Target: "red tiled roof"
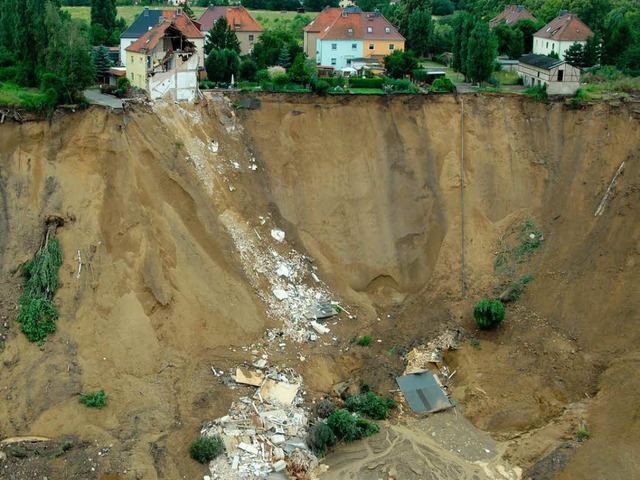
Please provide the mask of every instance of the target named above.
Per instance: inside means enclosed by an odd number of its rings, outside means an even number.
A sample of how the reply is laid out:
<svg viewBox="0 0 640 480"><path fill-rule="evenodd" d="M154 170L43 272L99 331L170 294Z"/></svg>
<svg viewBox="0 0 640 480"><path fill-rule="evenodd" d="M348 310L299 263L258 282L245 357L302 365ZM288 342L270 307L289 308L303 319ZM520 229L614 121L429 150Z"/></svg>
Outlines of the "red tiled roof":
<svg viewBox="0 0 640 480"><path fill-rule="evenodd" d="M567 13L554 19L533 35L536 37L561 41L585 41L589 38L594 35L593 31L587 27L575 14Z"/></svg>
<svg viewBox="0 0 640 480"><path fill-rule="evenodd" d="M200 31L199 24L197 24L193 21L183 12L179 10L162 10L162 16L171 22L173 22L182 32L187 38L203 38L204 34Z"/></svg>
<svg viewBox="0 0 640 480"><path fill-rule="evenodd" d="M383 40L404 41L405 39L389 21L384 16L379 13L367 12L360 12L348 13L344 12L337 17L319 33L318 38L323 39L333 39L340 40L347 39L370 40Z"/></svg>
<svg viewBox="0 0 640 480"><path fill-rule="evenodd" d="M363 12L360 17L364 23L363 27L364 37L365 40L383 40L404 41L405 39L398 31L383 15L376 12Z"/></svg>
<svg viewBox="0 0 640 480"><path fill-rule="evenodd" d="M201 25L201 30L205 32L209 31L220 17L225 16L231 30L243 32L263 32L262 28L246 9L245 7L240 5L236 6L210 6L201 16L198 21Z"/></svg>
<svg viewBox="0 0 640 480"><path fill-rule="evenodd" d="M167 21L158 24L149 30L132 44L125 49L126 51L142 53L153 49L164 36L165 31L168 29L171 23Z"/></svg>
<svg viewBox="0 0 640 480"><path fill-rule="evenodd" d="M352 14L342 15L342 14L337 17L319 33L318 38L323 39L334 39L338 40L343 39L362 39L363 35L362 24L360 14Z"/></svg>
<svg viewBox="0 0 640 480"><path fill-rule="evenodd" d="M325 29L328 26L341 14L342 10L341 8L335 8L327 7L319 13L304 29L305 32L314 33L318 33Z"/></svg>
<svg viewBox="0 0 640 480"><path fill-rule="evenodd" d="M500 23L504 21L509 26L513 25L521 20L531 20L537 23L537 19L522 5L508 5L501 13L489 21L490 28L493 28Z"/></svg>

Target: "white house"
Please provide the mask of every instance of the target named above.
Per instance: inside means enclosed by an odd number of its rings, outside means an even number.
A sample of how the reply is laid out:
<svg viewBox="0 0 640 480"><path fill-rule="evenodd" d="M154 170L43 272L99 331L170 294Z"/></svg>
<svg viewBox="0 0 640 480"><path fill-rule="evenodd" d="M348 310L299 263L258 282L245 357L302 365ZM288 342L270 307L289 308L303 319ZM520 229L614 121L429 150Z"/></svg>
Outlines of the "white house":
<svg viewBox="0 0 640 480"><path fill-rule="evenodd" d="M555 95L573 95L579 87L580 77L580 69L569 64L565 61L542 55L532 54L522 56L519 60L518 71L519 76L523 79L523 84L528 87L542 86L546 86L548 94Z"/></svg>
<svg viewBox="0 0 640 480"><path fill-rule="evenodd" d="M558 55L560 59L564 59L565 52L575 43L585 44L588 38L594 35L593 31L588 27L575 15L562 10L559 16L554 19L533 35L533 53L540 55L548 55L554 52Z"/></svg>

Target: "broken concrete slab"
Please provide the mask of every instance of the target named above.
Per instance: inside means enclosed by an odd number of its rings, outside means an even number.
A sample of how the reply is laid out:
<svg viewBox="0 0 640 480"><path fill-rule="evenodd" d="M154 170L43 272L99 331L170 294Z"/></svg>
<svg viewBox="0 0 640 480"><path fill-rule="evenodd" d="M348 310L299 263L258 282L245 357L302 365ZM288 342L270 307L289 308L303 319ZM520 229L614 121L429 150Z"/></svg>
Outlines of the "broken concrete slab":
<svg viewBox="0 0 640 480"><path fill-rule="evenodd" d="M315 321L311 321L310 324L315 331L320 334L325 334L330 332L330 329L322 325Z"/></svg>
<svg viewBox="0 0 640 480"><path fill-rule="evenodd" d="M264 373L260 371L251 371L247 369L241 367L237 367L236 370L235 378L234 378L237 383L244 384L257 387L262 385L265 377Z"/></svg>
<svg viewBox="0 0 640 480"><path fill-rule="evenodd" d="M337 315L339 312L335 305L333 303L326 301L316 303L309 308L305 313L305 317L308 319L319 319L328 318Z"/></svg>
<svg viewBox="0 0 640 480"><path fill-rule="evenodd" d="M259 396L267 403L288 406L292 404L301 385L295 384L288 384L283 382L279 382L269 378L262 385L258 392Z"/></svg>

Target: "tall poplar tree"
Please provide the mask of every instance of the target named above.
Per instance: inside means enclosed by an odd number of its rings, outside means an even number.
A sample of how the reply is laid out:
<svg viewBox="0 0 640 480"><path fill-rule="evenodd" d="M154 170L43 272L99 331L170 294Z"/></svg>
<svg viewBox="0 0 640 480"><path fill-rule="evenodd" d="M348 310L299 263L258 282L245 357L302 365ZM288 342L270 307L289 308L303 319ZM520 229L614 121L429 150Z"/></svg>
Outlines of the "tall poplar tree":
<svg viewBox="0 0 640 480"><path fill-rule="evenodd" d="M407 37L409 49L410 49L419 57L424 57L429 52L431 44L431 39L433 32L433 26L430 10L416 10L409 15L408 33Z"/></svg>
<svg viewBox="0 0 640 480"><path fill-rule="evenodd" d="M97 25L101 25L106 32L106 39L110 39L116 27L116 18L117 12L115 0L92 0L91 5L91 25L93 29Z"/></svg>
<svg viewBox="0 0 640 480"><path fill-rule="evenodd" d="M495 59L497 55L496 40L489 28L489 24L482 22L478 22L473 29L470 36L467 48L467 73L472 82L480 84L490 78L493 71Z"/></svg>

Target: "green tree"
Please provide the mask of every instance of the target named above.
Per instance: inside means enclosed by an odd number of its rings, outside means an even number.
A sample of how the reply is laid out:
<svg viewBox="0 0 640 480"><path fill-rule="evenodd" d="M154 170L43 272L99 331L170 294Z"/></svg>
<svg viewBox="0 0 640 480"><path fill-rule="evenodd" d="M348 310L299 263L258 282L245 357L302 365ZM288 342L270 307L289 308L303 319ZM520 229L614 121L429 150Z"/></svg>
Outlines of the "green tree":
<svg viewBox="0 0 640 480"><path fill-rule="evenodd" d="M627 47L635 43L635 34L630 21L621 11L617 10L609 15L606 21L604 31L602 64L616 64L619 58L624 52Z"/></svg>
<svg viewBox="0 0 640 480"><path fill-rule="evenodd" d="M467 58L467 73L472 82L480 84L490 78L494 68L494 64L496 56L496 43L495 38L491 32L487 23L482 22L478 22L473 29L468 43Z"/></svg>
<svg viewBox="0 0 640 480"><path fill-rule="evenodd" d="M584 46L584 67L591 67L600 64L602 53L602 42L601 37L597 34L596 34L588 38Z"/></svg>
<svg viewBox="0 0 640 480"><path fill-rule="evenodd" d="M215 23L206 36L204 48L205 53L208 54L213 50L231 50L239 54L241 50L237 36L234 30L229 29L229 25L225 16L221 16Z"/></svg>
<svg viewBox="0 0 640 480"><path fill-rule="evenodd" d="M303 52L302 46L289 30L277 29L275 30L267 30L263 32L258 41L254 46L251 55L261 69L276 65L279 65L279 59L283 48L288 51L289 63L294 59L297 54Z"/></svg>
<svg viewBox="0 0 640 480"><path fill-rule="evenodd" d="M402 78L418 68L419 63L413 52L409 51L404 52L396 50L392 54L388 55L384 58L384 64L387 75L393 78Z"/></svg>
<svg viewBox="0 0 640 480"><path fill-rule="evenodd" d="M334 8L339 6L339 0L304 0L304 6L307 10L311 11L318 12L325 8L327 6L334 7Z"/></svg>
<svg viewBox="0 0 640 480"><path fill-rule="evenodd" d="M480 329L487 329L499 325L504 320L505 312L503 304L498 300L492 300L484 298L475 304L473 312L476 323Z"/></svg>
<svg viewBox="0 0 640 480"><path fill-rule="evenodd" d="M455 7L451 0L433 0L432 9L433 15L442 16L449 15L454 13Z"/></svg>
<svg viewBox="0 0 640 480"><path fill-rule="evenodd" d="M453 26L453 38L452 61L452 66L454 70L463 74L467 79L467 46L470 34L474 24L473 19L469 13L465 12L460 12L455 15Z"/></svg>
<svg viewBox="0 0 640 480"><path fill-rule="evenodd" d="M358 0L357 5L365 12L372 12L377 9L381 11L385 10L390 4L389 0Z"/></svg>
<svg viewBox="0 0 640 480"><path fill-rule="evenodd" d="M432 44L431 49L432 53L436 54L440 54L444 52L451 52L453 45L453 26L440 20L434 22L434 27L431 44Z"/></svg>
<svg viewBox="0 0 640 480"><path fill-rule="evenodd" d="M239 74L241 79L245 81L254 81L258 70L258 66L256 62L250 57L245 57L242 61L240 65L240 70Z"/></svg>
<svg viewBox="0 0 640 480"><path fill-rule="evenodd" d="M634 76L640 76L640 43L629 46L622 55L618 58L618 67L626 74Z"/></svg>
<svg viewBox="0 0 640 480"><path fill-rule="evenodd" d="M575 43L566 50L564 57L565 61L571 65L582 69L585 65L585 59L584 48L581 43Z"/></svg>
<svg viewBox="0 0 640 480"><path fill-rule="evenodd" d="M224 49L222 50L211 50L205 62L205 68L209 80L215 82L230 82L232 75L236 78L238 78L240 63L238 54L234 50Z"/></svg>
<svg viewBox="0 0 640 480"><path fill-rule="evenodd" d="M288 69L291 64L291 62L289 50L285 47L283 47L280 51L277 62L277 65L281 66L286 69L287 67Z"/></svg>
<svg viewBox="0 0 640 480"><path fill-rule="evenodd" d="M433 25L431 17L431 12L426 10L416 10L409 15L407 40L408 46L418 57L425 57L430 50L432 34L433 34Z"/></svg>
<svg viewBox="0 0 640 480"><path fill-rule="evenodd" d="M179 8L190 18L195 21L195 15L188 2L187 3L186 1L179 4Z"/></svg>
<svg viewBox="0 0 640 480"><path fill-rule="evenodd" d="M96 78L98 82L103 83L107 77L111 63L109 56L109 52L106 46L101 45L93 50L92 59L94 66L96 74Z"/></svg>
<svg viewBox="0 0 640 480"><path fill-rule="evenodd" d="M303 54L299 52L296 56L293 63L289 69L288 73L290 77L293 82L299 84L304 85L308 84L312 76L310 71L306 65L305 59Z"/></svg>
<svg viewBox="0 0 640 480"><path fill-rule="evenodd" d="M518 21L512 28L521 32L523 36L523 53L531 53L533 49L533 36L536 32L542 28L543 24L540 22L535 22L531 20L527 19Z"/></svg>
<svg viewBox="0 0 640 480"><path fill-rule="evenodd" d="M505 24L502 23L494 27L492 31L496 38L497 42L497 50L499 54L508 55L510 58L515 59L519 58L522 54L524 49L524 42L522 30L512 28Z"/></svg>
<svg viewBox="0 0 640 480"><path fill-rule="evenodd" d="M91 26L100 25L106 30L106 39L110 39L112 33L116 28L116 18L117 12L115 0L92 0L91 5Z"/></svg>

